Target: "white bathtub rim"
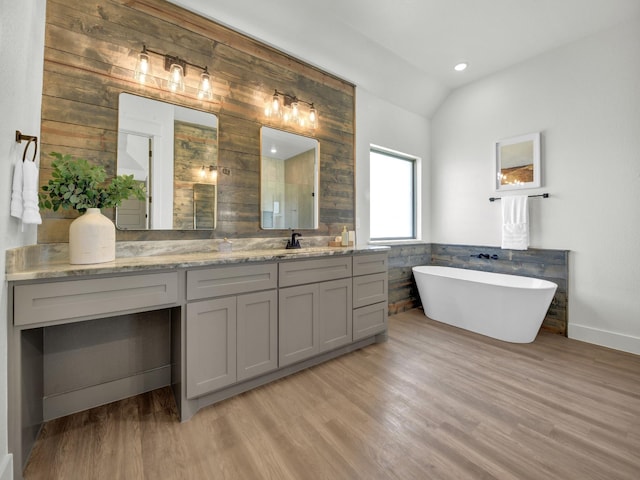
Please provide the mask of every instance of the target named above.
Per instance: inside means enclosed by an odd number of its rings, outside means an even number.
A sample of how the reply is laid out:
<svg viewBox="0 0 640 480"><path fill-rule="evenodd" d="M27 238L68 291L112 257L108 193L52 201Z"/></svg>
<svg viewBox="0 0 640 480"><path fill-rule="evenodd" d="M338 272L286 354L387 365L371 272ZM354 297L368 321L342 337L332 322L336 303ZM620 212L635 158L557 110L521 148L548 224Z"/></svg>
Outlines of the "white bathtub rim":
<svg viewBox="0 0 640 480"><path fill-rule="evenodd" d="M534 277L529 277L520 275L500 273L474 269L468 269L464 268L443 266L422 265L412 267L412 271L416 273L436 276L475 283L486 284L502 287L509 288L530 289L534 290L545 289L557 289L558 285L551 281ZM483 281L491 278L492 282ZM465 274L462 276L455 276L461 273Z"/></svg>

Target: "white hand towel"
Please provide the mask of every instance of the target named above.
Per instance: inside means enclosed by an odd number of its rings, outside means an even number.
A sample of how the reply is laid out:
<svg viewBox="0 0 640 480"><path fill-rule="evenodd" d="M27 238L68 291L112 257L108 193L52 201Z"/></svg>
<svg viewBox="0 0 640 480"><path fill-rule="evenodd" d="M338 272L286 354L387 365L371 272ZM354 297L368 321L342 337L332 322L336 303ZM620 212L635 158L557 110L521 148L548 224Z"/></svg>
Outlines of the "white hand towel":
<svg viewBox="0 0 640 480"><path fill-rule="evenodd" d="M41 224L42 220L39 212L38 201L38 193L39 171L37 165L32 160L23 162L23 188L22 192L23 200L23 209L22 220L24 224Z"/></svg>
<svg viewBox="0 0 640 480"><path fill-rule="evenodd" d="M529 229L528 206L528 199L527 195L519 196L506 196L502 197L502 249L525 250L529 247Z"/></svg>
<svg viewBox="0 0 640 480"><path fill-rule="evenodd" d="M23 162L18 156L18 158L14 167L10 211L11 216L21 219L23 212L23 197L22 193L23 189Z"/></svg>

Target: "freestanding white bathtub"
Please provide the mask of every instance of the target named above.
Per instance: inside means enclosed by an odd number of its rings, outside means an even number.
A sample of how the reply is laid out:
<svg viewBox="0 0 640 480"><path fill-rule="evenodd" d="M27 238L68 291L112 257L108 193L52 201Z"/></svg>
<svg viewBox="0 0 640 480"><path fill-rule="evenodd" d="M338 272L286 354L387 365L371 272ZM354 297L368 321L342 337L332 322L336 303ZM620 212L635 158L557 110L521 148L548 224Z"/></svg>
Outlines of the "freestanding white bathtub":
<svg viewBox="0 0 640 480"><path fill-rule="evenodd" d="M557 284L544 280L526 277L450 267L432 266L417 266L412 268L425 315L432 319L504 341L519 343L528 343L534 340L545 316L557 288Z"/></svg>

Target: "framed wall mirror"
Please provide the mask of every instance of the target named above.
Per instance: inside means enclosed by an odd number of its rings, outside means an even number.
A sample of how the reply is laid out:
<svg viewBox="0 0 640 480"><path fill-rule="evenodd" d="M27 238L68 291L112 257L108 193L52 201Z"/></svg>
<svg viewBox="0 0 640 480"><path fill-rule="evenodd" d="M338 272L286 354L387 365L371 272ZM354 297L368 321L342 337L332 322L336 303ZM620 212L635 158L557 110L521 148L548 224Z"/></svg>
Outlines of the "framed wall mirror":
<svg viewBox="0 0 640 480"><path fill-rule="evenodd" d="M262 126L261 131L261 229L318 229L319 142L312 138Z"/></svg>
<svg viewBox="0 0 640 480"><path fill-rule="evenodd" d="M540 132L524 135L498 141L495 146L495 179L496 191L535 188L541 186L540 145Z"/></svg>
<svg viewBox="0 0 640 480"><path fill-rule="evenodd" d="M187 230L215 228L218 154L218 118L212 114L122 92L119 97L118 120L117 174L129 174L145 185L147 193L145 202L134 199L126 201L116 209L116 225L119 229L134 230Z"/></svg>

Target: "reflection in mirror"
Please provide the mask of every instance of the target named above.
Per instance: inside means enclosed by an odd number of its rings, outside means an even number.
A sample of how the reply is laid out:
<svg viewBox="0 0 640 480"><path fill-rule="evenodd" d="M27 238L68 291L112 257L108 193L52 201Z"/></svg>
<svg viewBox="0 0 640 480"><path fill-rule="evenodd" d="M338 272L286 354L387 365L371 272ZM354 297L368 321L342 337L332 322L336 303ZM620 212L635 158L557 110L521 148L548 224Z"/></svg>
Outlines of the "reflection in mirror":
<svg viewBox="0 0 640 480"><path fill-rule="evenodd" d="M261 228L266 229L318 229L318 175L319 143L315 139L262 126L261 131Z"/></svg>
<svg viewBox="0 0 640 480"><path fill-rule="evenodd" d="M194 229L206 229L210 230L215 228L216 216L215 218L216 206L216 186L211 184L194 184L193 193L193 223Z"/></svg>
<svg viewBox="0 0 640 480"><path fill-rule="evenodd" d="M496 143L496 190L508 190L539 187L541 185L540 166L540 133L535 133L520 136L500 141Z"/></svg>
<svg viewBox="0 0 640 480"><path fill-rule="evenodd" d="M134 175L135 179L144 184L148 195L146 201L129 200L116 209L116 224L118 228L130 230L170 230L215 229L215 197L217 176L212 174L218 166L218 121L215 115L121 92L119 100L117 174ZM200 208L212 208L206 215L212 218L196 226L196 184L205 184L213 187L213 201L203 202ZM198 220L205 219L203 210Z"/></svg>

